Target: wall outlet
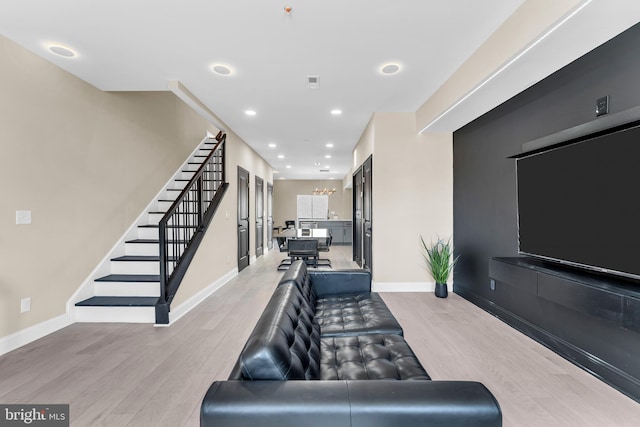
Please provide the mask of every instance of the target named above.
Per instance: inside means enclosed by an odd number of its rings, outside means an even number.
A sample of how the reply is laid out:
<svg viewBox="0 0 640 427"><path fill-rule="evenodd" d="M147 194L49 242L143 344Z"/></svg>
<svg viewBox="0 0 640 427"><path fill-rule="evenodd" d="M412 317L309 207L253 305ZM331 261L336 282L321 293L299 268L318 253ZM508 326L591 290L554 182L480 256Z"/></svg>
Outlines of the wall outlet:
<svg viewBox="0 0 640 427"><path fill-rule="evenodd" d="M495 291L496 289L496 281L493 279L491 279L490 282L490 290Z"/></svg>
<svg viewBox="0 0 640 427"><path fill-rule="evenodd" d="M31 299L32 298L29 297L21 299L21 302L20 307L21 313L29 312L31 307Z"/></svg>
<svg viewBox="0 0 640 427"><path fill-rule="evenodd" d="M225 217L226 219L230 219L230 212L227 210L225 213Z"/></svg>
<svg viewBox="0 0 640 427"><path fill-rule="evenodd" d="M596 116L600 116L608 113L609 111L609 97L607 94L607 96L600 98L596 100L596 106L595 113L596 111Z"/></svg>
<svg viewBox="0 0 640 427"><path fill-rule="evenodd" d="M227 265L231 264L231 258L230 256L226 256L226 263Z"/></svg>
<svg viewBox="0 0 640 427"><path fill-rule="evenodd" d="M17 210L16 213L16 224L21 225L31 224L31 211L29 210Z"/></svg>

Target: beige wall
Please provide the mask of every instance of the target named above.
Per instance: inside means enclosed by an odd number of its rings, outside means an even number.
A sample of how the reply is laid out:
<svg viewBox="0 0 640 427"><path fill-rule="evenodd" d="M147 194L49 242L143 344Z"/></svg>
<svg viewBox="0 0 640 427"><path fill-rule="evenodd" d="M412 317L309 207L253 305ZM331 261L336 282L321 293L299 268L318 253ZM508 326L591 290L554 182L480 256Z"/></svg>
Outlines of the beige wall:
<svg viewBox="0 0 640 427"><path fill-rule="evenodd" d="M0 338L64 314L66 302L203 138L208 130L215 134L217 130L170 92L124 93L102 92L0 36L0 83L1 87L0 108L2 123L0 130L0 176L3 184L0 212ZM174 302L179 303L236 266L236 163L271 180L271 168L237 136L229 134L227 179L231 184L220 211L230 211L230 220L218 213L202 246L203 250L194 261L194 272L189 272ZM32 210L32 225L15 225L15 210ZM31 312L19 314L20 299L31 296Z"/></svg>
<svg viewBox="0 0 640 427"><path fill-rule="evenodd" d="M286 220L295 220L297 215L297 195L312 195L315 188L322 189L336 189L336 193L328 196L329 204L329 212L334 211L339 219L352 219L352 193L351 189L343 189L343 182L340 180L276 180L274 184L274 226L284 226Z"/></svg>
<svg viewBox="0 0 640 427"><path fill-rule="evenodd" d="M372 117L367 125L353 151L352 174L360 167L369 156L373 154L374 150L374 144L375 128L374 117Z"/></svg>
<svg viewBox="0 0 640 427"><path fill-rule="evenodd" d="M436 134L416 135L414 113L375 113L361 140L354 152L367 153L367 147L372 147L373 157L373 261L373 279L376 284L411 283L433 283L432 279L425 269L419 242L420 234L428 241L438 236L450 237L453 229L453 177L452 134ZM357 160L361 162L367 158L363 155Z"/></svg>
<svg viewBox="0 0 640 427"><path fill-rule="evenodd" d="M463 64L416 112L416 130L420 130L450 107L517 54L555 22L561 18L573 8L582 0L526 0Z"/></svg>

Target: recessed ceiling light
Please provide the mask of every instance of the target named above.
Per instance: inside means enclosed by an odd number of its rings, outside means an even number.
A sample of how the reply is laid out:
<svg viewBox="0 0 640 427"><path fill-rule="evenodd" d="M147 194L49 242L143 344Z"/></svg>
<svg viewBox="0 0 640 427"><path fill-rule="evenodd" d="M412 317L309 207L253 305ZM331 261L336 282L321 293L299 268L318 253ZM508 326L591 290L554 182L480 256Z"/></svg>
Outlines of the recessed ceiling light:
<svg viewBox="0 0 640 427"><path fill-rule="evenodd" d="M324 156L326 159L330 159L331 157L331 155L326 155Z"/></svg>
<svg viewBox="0 0 640 427"><path fill-rule="evenodd" d="M216 64L212 66L213 73L214 72L219 75L224 75L222 76L230 75L232 72L231 68L225 65L221 64Z"/></svg>
<svg viewBox="0 0 640 427"><path fill-rule="evenodd" d="M319 162L314 162L314 166L320 166L321 163Z"/></svg>
<svg viewBox="0 0 640 427"><path fill-rule="evenodd" d="M400 69L400 65L393 63L389 63L384 65L380 68L380 73L388 75L397 73Z"/></svg>
<svg viewBox="0 0 640 427"><path fill-rule="evenodd" d="M287 170L288 169L292 168L292 166L290 165L286 165Z"/></svg>
<svg viewBox="0 0 640 427"><path fill-rule="evenodd" d="M334 115L340 115L342 114L342 110L338 109L333 109L332 111L331 109L331 114Z"/></svg>
<svg viewBox="0 0 640 427"><path fill-rule="evenodd" d="M281 154L277 156L279 159L283 159L286 157L282 154Z"/></svg>
<svg viewBox="0 0 640 427"><path fill-rule="evenodd" d="M333 148L334 146L334 144L332 143L327 143L326 146L328 148Z"/></svg>
<svg viewBox="0 0 640 427"><path fill-rule="evenodd" d="M245 110L245 114L249 116L254 116L256 115L256 111L254 110Z"/></svg>
<svg viewBox="0 0 640 427"><path fill-rule="evenodd" d="M279 174L280 172L276 170L273 170L273 174Z"/></svg>
<svg viewBox="0 0 640 427"><path fill-rule="evenodd" d="M49 45L48 48L51 52L59 56L67 58L72 58L76 56L76 53L72 50L64 46L58 45Z"/></svg>
<svg viewBox="0 0 640 427"><path fill-rule="evenodd" d="M326 164L325 169L330 169L330 167L331 166L327 165Z"/></svg>
<svg viewBox="0 0 640 427"><path fill-rule="evenodd" d="M276 148L278 146L274 143L270 143L269 142L268 147L272 148Z"/></svg>

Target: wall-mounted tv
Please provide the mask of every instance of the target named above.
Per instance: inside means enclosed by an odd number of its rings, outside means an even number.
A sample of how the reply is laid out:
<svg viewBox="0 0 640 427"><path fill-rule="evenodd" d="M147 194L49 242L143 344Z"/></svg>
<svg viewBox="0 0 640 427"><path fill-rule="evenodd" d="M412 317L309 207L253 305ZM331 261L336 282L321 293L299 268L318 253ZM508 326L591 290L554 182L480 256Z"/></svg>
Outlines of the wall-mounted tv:
<svg viewBox="0 0 640 427"><path fill-rule="evenodd" d="M516 163L517 173L519 253L640 280L640 125L633 126L599 134L519 158Z"/></svg>

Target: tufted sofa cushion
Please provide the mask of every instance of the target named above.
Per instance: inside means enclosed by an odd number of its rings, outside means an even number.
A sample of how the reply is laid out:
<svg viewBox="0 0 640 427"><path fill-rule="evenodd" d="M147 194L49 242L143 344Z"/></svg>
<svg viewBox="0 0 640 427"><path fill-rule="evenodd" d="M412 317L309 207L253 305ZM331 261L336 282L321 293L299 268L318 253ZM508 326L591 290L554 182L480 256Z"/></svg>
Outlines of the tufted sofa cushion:
<svg viewBox="0 0 640 427"><path fill-rule="evenodd" d="M280 282L279 286L291 285L296 286L314 311L315 321L319 324L321 336L343 336L367 334L403 334L403 330L382 299L379 294L370 292L370 284L367 292L328 295L319 297L316 293L313 284L313 275L309 275L305 262L295 262L284 274ZM329 277L347 277L361 273L345 271L340 272L333 271L324 273L323 281ZM340 283L336 283L335 288L340 289ZM343 276L335 273L343 273Z"/></svg>
<svg viewBox="0 0 640 427"><path fill-rule="evenodd" d="M380 296L376 293L365 293L353 295L343 295L321 298L316 301L315 314L315 321L319 324L322 337L372 334L392 334L403 335L402 329Z"/></svg>
<svg viewBox="0 0 640 427"><path fill-rule="evenodd" d="M320 379L325 380L376 380L380 379L399 380L429 380L430 378L402 336L377 334L345 337L331 337L321 338L321 370Z"/></svg>
<svg viewBox="0 0 640 427"><path fill-rule="evenodd" d="M320 375L320 335L319 326L313 320L313 312L296 286L281 286L276 289L240 355L239 364L243 379L252 380L287 380L304 379L308 380L319 379Z"/></svg>

